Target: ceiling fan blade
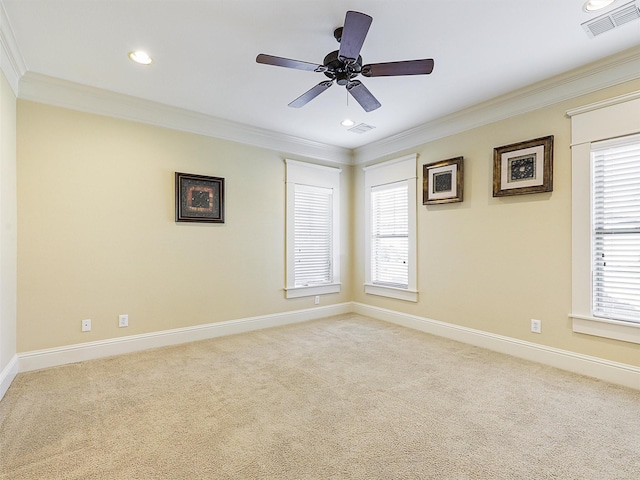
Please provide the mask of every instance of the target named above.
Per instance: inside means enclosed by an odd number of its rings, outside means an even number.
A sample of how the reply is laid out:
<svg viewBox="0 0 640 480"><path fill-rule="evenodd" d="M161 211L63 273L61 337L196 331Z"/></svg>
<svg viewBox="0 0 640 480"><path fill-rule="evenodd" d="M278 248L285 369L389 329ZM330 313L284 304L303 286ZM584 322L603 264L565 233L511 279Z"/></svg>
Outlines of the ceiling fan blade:
<svg viewBox="0 0 640 480"><path fill-rule="evenodd" d="M355 60L358 59L359 54L367 34L373 18L363 13L352 11L347 11L340 41L339 57Z"/></svg>
<svg viewBox="0 0 640 480"><path fill-rule="evenodd" d="M433 71L434 65L434 59L422 59L420 60L401 61L393 62L379 63L364 65L361 72L363 76L369 77L388 76L411 75L429 74Z"/></svg>
<svg viewBox="0 0 640 480"><path fill-rule="evenodd" d="M324 72L327 68L324 66L302 61L289 59L265 54L259 54L256 58L256 62L258 63L295 69L318 72Z"/></svg>
<svg viewBox="0 0 640 480"><path fill-rule="evenodd" d="M359 81L356 80L349 83L346 87L348 91L356 100L362 107L367 113L378 108L382 105L379 102L363 84Z"/></svg>
<svg viewBox="0 0 640 480"><path fill-rule="evenodd" d="M297 108L302 107L329 88L333 83L333 81L328 80L321 82L287 105L290 107Z"/></svg>

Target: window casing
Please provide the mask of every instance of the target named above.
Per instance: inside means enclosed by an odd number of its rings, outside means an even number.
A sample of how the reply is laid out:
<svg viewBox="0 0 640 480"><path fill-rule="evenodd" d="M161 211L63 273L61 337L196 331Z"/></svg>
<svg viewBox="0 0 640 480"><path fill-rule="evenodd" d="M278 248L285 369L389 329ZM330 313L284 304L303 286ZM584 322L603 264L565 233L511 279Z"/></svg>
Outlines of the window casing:
<svg viewBox="0 0 640 480"><path fill-rule="evenodd" d="M595 202L598 195L594 181L596 173L592 168L592 153L596 154L601 148L616 144L616 142L629 140L631 136L640 134L640 91L571 110L566 113L571 117L572 137L571 143L572 157L572 190L572 310L570 315L574 332L604 337L629 342L640 343L640 324L626 316L603 311L604 306L594 305L594 299L604 294L597 292L594 296L595 282L599 281L596 262L599 247L595 243L604 240L598 240L595 233L602 225L596 217L596 209ZM619 296L619 294L611 295L613 282L609 281L609 286L602 292L609 296ZM607 251L611 252L611 247L607 245ZM615 236L610 233L602 235Z"/></svg>
<svg viewBox="0 0 640 480"><path fill-rule="evenodd" d="M365 174L365 293L416 302L418 298L417 286L416 249L416 184L417 180L416 169L416 154L364 168Z"/></svg>
<svg viewBox="0 0 640 480"><path fill-rule="evenodd" d="M285 289L287 298L292 298L340 292L340 224L339 220L340 198L340 169L290 160L286 160L286 270Z"/></svg>

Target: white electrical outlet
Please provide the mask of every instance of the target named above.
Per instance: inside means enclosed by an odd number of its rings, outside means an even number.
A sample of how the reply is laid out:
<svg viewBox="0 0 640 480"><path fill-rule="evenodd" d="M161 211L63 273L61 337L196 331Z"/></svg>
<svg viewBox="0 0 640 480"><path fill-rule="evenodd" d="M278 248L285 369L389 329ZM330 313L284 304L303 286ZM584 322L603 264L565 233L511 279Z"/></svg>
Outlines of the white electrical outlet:
<svg viewBox="0 0 640 480"><path fill-rule="evenodd" d="M539 320L531 319L531 332L536 333L541 333L541 321Z"/></svg>
<svg viewBox="0 0 640 480"><path fill-rule="evenodd" d="M320 297L318 294L317 296L315 296L314 302L317 306L320 302Z"/></svg>
<svg viewBox="0 0 640 480"><path fill-rule="evenodd" d="M122 314L120 315L119 316L119 327L128 327L128 314Z"/></svg>
<svg viewBox="0 0 640 480"><path fill-rule="evenodd" d="M82 320L81 327L82 332L92 331L91 330L91 320L89 319L84 319L86 320Z"/></svg>

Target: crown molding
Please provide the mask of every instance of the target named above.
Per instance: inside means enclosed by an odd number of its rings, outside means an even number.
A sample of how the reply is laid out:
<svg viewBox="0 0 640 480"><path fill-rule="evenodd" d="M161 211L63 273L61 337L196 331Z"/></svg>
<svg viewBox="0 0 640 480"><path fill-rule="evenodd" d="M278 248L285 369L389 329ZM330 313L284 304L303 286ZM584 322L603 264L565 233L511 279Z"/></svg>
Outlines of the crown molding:
<svg viewBox="0 0 640 480"><path fill-rule="evenodd" d="M4 6L0 1L0 68L4 74L16 97L20 88L18 88L20 78L26 73L27 69L17 44L5 10Z"/></svg>
<svg viewBox="0 0 640 480"><path fill-rule="evenodd" d="M158 126L250 145L276 151L286 155L295 155L317 159L338 164L352 164L352 150L305 139L222 119L196 112L76 83L27 71L20 80L18 98L40 103L147 124Z"/></svg>
<svg viewBox="0 0 640 480"><path fill-rule="evenodd" d="M421 125L400 133L355 149L353 153L354 165L362 164L442 138L495 122L516 116L609 87L640 78L640 47L635 47L621 53L501 96Z"/></svg>
<svg viewBox="0 0 640 480"><path fill-rule="evenodd" d="M63 80L27 71L2 8L0 12L0 42L2 49L2 69L19 98L81 111L113 117L236 142L276 151L283 155L307 157L341 165L359 165L420 146L432 141L526 113L622 83L640 78L640 47L636 47L604 59L426 123L397 134L352 150L222 119L196 112ZM19 81L19 88L14 86Z"/></svg>

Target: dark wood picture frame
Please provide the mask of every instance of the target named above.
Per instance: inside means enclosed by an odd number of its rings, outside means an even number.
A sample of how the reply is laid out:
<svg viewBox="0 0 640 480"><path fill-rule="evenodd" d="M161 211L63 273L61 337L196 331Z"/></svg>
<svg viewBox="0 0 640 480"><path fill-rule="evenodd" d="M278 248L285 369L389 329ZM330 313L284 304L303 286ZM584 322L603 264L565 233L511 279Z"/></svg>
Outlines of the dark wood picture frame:
<svg viewBox="0 0 640 480"><path fill-rule="evenodd" d="M553 191L553 146L554 138L553 135L495 148L494 152L493 175L493 197L549 192Z"/></svg>
<svg viewBox="0 0 640 480"><path fill-rule="evenodd" d="M423 205L451 203L463 201L463 173L464 159L462 156L446 160L423 165Z"/></svg>
<svg viewBox="0 0 640 480"><path fill-rule="evenodd" d="M183 222L224 223L224 178L175 172L175 222Z"/></svg>

